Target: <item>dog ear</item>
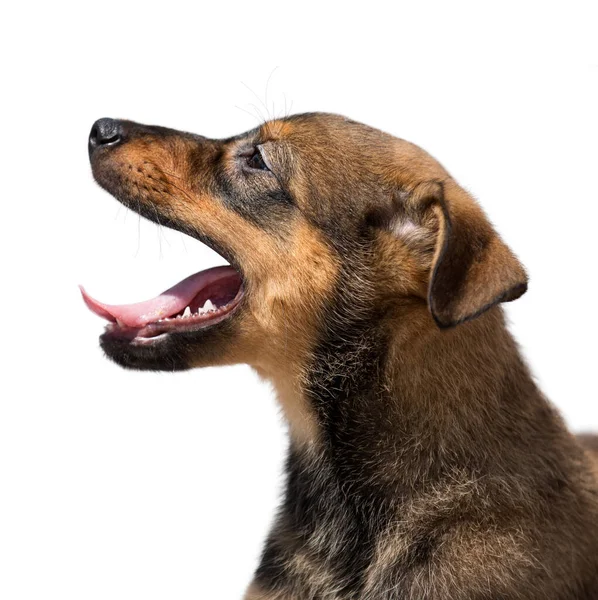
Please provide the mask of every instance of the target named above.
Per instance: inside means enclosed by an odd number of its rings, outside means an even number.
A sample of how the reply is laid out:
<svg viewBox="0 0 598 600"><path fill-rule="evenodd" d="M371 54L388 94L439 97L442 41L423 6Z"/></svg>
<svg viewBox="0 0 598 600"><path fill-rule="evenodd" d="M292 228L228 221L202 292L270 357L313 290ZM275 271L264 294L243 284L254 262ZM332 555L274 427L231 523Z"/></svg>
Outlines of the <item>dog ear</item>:
<svg viewBox="0 0 598 600"><path fill-rule="evenodd" d="M419 185L407 196L407 212L419 214L418 221L422 223L422 214L435 214L435 240L427 296L430 312L440 328L451 327L476 317L498 303L516 300L527 290L527 276L523 267L505 243L501 239L481 209L472 197L452 180L427 182Z"/></svg>

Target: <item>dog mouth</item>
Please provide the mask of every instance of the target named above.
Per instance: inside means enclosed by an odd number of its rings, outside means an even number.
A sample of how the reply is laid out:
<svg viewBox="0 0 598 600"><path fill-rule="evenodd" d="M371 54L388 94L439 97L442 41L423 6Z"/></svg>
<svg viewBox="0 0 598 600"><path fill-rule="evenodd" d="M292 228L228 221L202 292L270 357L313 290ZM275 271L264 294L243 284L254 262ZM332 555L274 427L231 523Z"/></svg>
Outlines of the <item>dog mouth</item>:
<svg viewBox="0 0 598 600"><path fill-rule="evenodd" d="M114 337L123 338L134 344L141 345L155 344L172 333L197 331L215 325L230 317L238 307L244 295L243 279L238 271L229 265L212 268L193 274L152 299L130 304L108 304L98 301L88 294L81 285L80 288L84 302L93 313L109 321L105 332Z"/></svg>
<svg viewBox="0 0 598 600"><path fill-rule="evenodd" d="M168 148L168 143L162 144L161 139L176 134L169 130L142 126L112 119L101 119L94 124L89 139L89 152L93 175L99 185L124 205L148 220L181 232L203 243L223 257L228 264L201 271L189 276L152 299L130 304L108 304L94 298L80 285L80 290L85 303L92 312L108 321L105 331L100 340L102 347L113 358L123 352L123 363L135 356L156 356L161 352L169 352L173 345L163 344L155 351L130 353L131 346L157 346L174 337L181 343L177 348L186 350L188 343L196 341L215 326L228 320L240 307L246 291L244 275L230 249L178 218L173 205L177 198L176 189L187 197L187 192L170 182L170 177L181 179L177 174L163 172L148 160L141 161L135 150L135 139L141 139L140 147L156 142L156 147ZM128 153L121 149L131 144L134 148Z"/></svg>

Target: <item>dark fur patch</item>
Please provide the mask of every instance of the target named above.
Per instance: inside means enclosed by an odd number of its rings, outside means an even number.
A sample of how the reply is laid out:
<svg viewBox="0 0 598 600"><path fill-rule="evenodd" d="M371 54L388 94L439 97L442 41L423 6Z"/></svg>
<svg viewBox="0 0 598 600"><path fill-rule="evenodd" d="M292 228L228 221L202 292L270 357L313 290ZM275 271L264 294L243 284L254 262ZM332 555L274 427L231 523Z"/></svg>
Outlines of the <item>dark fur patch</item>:
<svg viewBox="0 0 598 600"><path fill-rule="evenodd" d="M229 177L222 169L218 169L215 174L218 187L218 195L226 207L234 211L251 222L271 230L277 230L290 216L296 205L288 191L282 188L274 189L253 189L234 182Z"/></svg>

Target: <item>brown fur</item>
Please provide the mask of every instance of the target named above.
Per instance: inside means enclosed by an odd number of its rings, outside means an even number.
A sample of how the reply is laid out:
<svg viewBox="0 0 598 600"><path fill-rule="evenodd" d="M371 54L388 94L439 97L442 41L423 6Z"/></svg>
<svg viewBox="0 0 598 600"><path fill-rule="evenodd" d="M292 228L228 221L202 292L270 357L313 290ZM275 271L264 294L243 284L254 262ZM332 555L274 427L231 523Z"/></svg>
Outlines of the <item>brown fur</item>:
<svg viewBox="0 0 598 600"><path fill-rule="evenodd" d="M598 465L598 437L574 438L537 388L505 324L500 303L518 298L527 290L527 276L519 261L498 235L476 202L435 160L417 146L339 116L314 114L268 123L245 136L219 141L125 123L128 142L92 159L96 179L122 201L150 218L212 241L241 267L247 291L243 306L220 334L214 333L208 349L202 337L185 360L185 367L246 362L273 384L291 429L288 492L245 600L450 600L589 600L598 598ZM239 154L249 141L260 144L277 177L238 175ZM293 198L293 209L275 206L252 219L252 203L239 201L258 190L261 198L281 187ZM157 346L150 368L163 358ZM122 347L108 350L118 362Z"/></svg>

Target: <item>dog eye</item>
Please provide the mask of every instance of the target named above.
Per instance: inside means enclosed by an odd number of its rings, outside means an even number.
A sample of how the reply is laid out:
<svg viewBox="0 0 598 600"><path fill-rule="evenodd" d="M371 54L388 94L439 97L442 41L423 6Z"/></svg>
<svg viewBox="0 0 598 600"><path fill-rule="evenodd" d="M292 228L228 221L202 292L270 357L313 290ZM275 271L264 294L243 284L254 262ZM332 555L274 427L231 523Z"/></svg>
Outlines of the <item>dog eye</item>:
<svg viewBox="0 0 598 600"><path fill-rule="evenodd" d="M253 169L270 171L264 160L258 147L254 147L254 148L252 153L247 156L246 161L247 166Z"/></svg>

